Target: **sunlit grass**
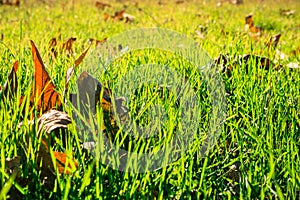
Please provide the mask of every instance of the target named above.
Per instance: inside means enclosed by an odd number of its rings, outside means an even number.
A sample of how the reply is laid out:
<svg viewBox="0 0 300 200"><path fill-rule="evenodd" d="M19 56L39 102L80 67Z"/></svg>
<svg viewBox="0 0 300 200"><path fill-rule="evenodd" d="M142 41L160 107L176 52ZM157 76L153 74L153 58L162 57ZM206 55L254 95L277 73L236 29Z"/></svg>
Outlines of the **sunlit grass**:
<svg viewBox="0 0 300 200"><path fill-rule="evenodd" d="M217 1L186 1L182 4L176 4L172 1L167 1L160 5L155 1L139 2L137 8L132 2L112 1L112 7L101 11L94 7L94 1L56 1L46 2L27 1L18 8L6 6L0 6L0 31L5 37L0 43L0 84L3 86L13 62L19 59L20 66L18 71L19 85L16 99L23 95L29 95L33 73L33 65L29 39L33 40L40 51L49 73L59 93L63 94L66 69L73 65L74 61L87 46L89 38L102 39L138 27L160 27L175 30L192 38L214 58L221 54L228 54L232 58L227 65L233 65L231 76L222 74L227 94L226 98L227 104L226 120L221 135L206 157L202 157L199 151L203 141L202 137L207 130L211 107L206 88L198 74L193 72L189 63L167 52L149 50L132 52L115 61L107 70L99 72L99 81L113 88L124 74L134 68L150 62L173 68L186 75L200 100L201 110L200 126L194 143L182 157L168 166L152 172L132 173L117 171L101 163L100 154L93 155L82 149L80 145L82 132L78 132L75 121L69 126L66 145L59 137L52 150L64 151L79 162L78 169L73 175L57 175L52 189L47 192L40 179L40 171L36 170L36 154L40 139L34 137L38 127L24 125L17 129L18 124L23 121L20 116L21 108L16 100L10 102L1 99L0 108L0 170L1 190L0 199L14 187L28 198L37 199L93 199L97 198L110 199L154 199L193 199L197 198L218 199L238 198L249 199L298 199L300 194L300 161L299 157L300 141L300 69L290 69L284 66L290 61L299 62L299 54L295 57L291 52L300 46L299 26L300 22L299 1L266 1L251 3L247 1L237 6L224 3L222 7L217 7ZM155 84L138 89L137 95L133 95L131 105L133 116L139 119L139 124L148 124L150 119L145 115L150 112L149 108L156 102L168 110L170 115L162 132L149 140L137 139L121 131L117 132L114 138L120 146L137 152L142 151L158 150L166 133L172 133L180 122L177 121L176 104L170 95L171 103L152 94L157 94ZM264 70L254 59L247 62L237 62L238 56L249 53L274 58L275 50L269 55L265 45L271 36L278 33L282 34L278 48L290 58L281 61L283 68ZM60 35L63 41L70 37L77 37L74 47L75 55L68 57L65 53L59 54L56 60L52 60L48 44L51 38ZM25 153L20 176L32 180L28 185L14 185L15 176L8 177L5 172L5 159L13 157ZM256 40L248 36L244 29L244 17L252 11L254 23L264 29L262 36ZM112 20L104 21L104 12L111 14L125 7L127 12L137 18L131 24ZM295 9L295 15L287 17L279 14L279 9ZM205 39L198 38L194 31L199 29L203 27ZM95 123L102 123L102 111L99 107ZM144 115L139 116L134 109L145 106ZM71 115L72 107L65 105L64 110ZM25 117L33 114L26 109ZM29 135L31 140L27 143L25 135ZM98 140L102 139L99 133Z"/></svg>

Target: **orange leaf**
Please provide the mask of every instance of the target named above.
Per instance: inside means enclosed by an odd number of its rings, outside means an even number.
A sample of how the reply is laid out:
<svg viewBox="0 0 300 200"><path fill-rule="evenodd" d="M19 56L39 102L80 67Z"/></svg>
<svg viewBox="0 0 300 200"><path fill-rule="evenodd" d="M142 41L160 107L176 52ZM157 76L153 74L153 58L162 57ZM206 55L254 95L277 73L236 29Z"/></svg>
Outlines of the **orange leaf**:
<svg viewBox="0 0 300 200"><path fill-rule="evenodd" d="M42 109L42 113L46 112L47 111L56 106L61 106L61 102L59 94L55 91L55 87L51 80L49 75L46 70L44 64L38 51L33 41L31 41L32 51L32 55L34 63L34 90L32 94L31 95L31 104L34 105L34 102L36 98L38 98L37 107L38 110Z"/></svg>
<svg viewBox="0 0 300 200"><path fill-rule="evenodd" d="M61 152L54 151L53 153L56 159L56 167L58 168L58 172L61 173L71 174L75 167L76 170L78 167L78 163L74 161L70 158L67 166L66 167L68 157L67 156L65 153L61 153ZM74 163L73 167L72 164L72 163ZM64 169L67 168L66 170ZM73 170L71 171L68 170Z"/></svg>

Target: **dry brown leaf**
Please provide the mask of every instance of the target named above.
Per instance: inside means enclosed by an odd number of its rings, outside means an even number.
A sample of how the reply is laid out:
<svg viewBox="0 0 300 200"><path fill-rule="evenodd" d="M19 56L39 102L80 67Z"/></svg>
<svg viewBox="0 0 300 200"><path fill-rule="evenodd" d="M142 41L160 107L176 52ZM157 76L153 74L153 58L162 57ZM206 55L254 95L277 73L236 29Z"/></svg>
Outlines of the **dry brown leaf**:
<svg viewBox="0 0 300 200"><path fill-rule="evenodd" d="M254 25L254 22L252 18L252 14L250 14L245 17L245 31L248 32L251 37L256 38L262 35L262 31L261 28Z"/></svg>
<svg viewBox="0 0 300 200"><path fill-rule="evenodd" d="M199 30L196 30L195 33L197 37L201 39L205 39L205 34Z"/></svg>
<svg viewBox="0 0 300 200"><path fill-rule="evenodd" d="M91 38L89 39L89 43L91 43L95 42L95 44L96 48L100 48L107 40L107 38L101 39L103 40L99 40Z"/></svg>
<svg viewBox="0 0 300 200"><path fill-rule="evenodd" d="M118 11L113 14L115 15L110 16L109 14L105 13L104 14L104 19L107 20L110 18L114 19L116 21L120 21L125 20L126 24L128 22L132 22L134 20L134 16L131 15L125 12L125 10L120 10L122 11Z"/></svg>
<svg viewBox="0 0 300 200"><path fill-rule="evenodd" d="M88 109L92 114L96 114L96 105L101 105L105 115L110 121L110 125L115 126L115 116L118 115L120 120L126 120L128 113L128 109L121 103L126 100L124 97L114 98L114 105L116 105L116 113L114 113L113 105L112 100L112 94L111 90L105 87L97 80L90 75L86 71L82 72L77 80L78 94L73 95L72 103L76 109L81 108L81 113L88 118L89 116ZM82 109L86 107L87 102L90 102L90 108ZM77 98L81 99L80 100L80 105L77 105ZM102 125L102 130L106 129L104 122Z"/></svg>
<svg viewBox="0 0 300 200"><path fill-rule="evenodd" d="M295 10L285 9L280 9L279 13L281 14L279 15L286 16L291 16L295 15Z"/></svg>
<svg viewBox="0 0 300 200"><path fill-rule="evenodd" d="M111 7L111 5L109 4L98 1L96 1L95 5L99 10L103 10L107 7Z"/></svg>
<svg viewBox="0 0 300 200"><path fill-rule="evenodd" d="M53 109L51 109L38 118L39 129L38 134L43 130L47 133L49 134L51 132L57 129L66 129L68 124L72 123L71 122L71 119L67 113L63 112Z"/></svg>
<svg viewBox="0 0 300 200"><path fill-rule="evenodd" d="M32 107L36 104L33 102L37 101L37 107L38 111L42 110L42 113L46 112L52 108L61 106L61 102L60 95L55 91L55 87L51 80L49 75L47 72L43 62L41 58L40 54L33 41L31 41L32 51L32 55L34 63L34 88L32 93L30 97L30 102Z"/></svg>
<svg viewBox="0 0 300 200"><path fill-rule="evenodd" d="M19 6L20 4L20 0L10 1L12 0L3 0L1 1L0 2L0 6L1 4L4 5L15 6Z"/></svg>
<svg viewBox="0 0 300 200"><path fill-rule="evenodd" d="M67 92L68 90L68 85L70 80L74 73L74 71L80 64L83 60L87 53L90 47L88 47L75 61L75 65L74 63L73 67L69 68L68 69L66 73L66 82L65 84L64 97Z"/></svg>
<svg viewBox="0 0 300 200"><path fill-rule="evenodd" d="M230 3L236 5L244 3L243 2L243 0L230 0Z"/></svg>
<svg viewBox="0 0 300 200"><path fill-rule="evenodd" d="M47 133L47 135L42 135L42 143L39 152L38 159L38 163L42 162L42 168L41 168L43 176L49 175L50 172L55 172L54 166L51 157L49 150L50 148L51 139L49 134L54 131L60 129L66 129L67 125L71 123L71 119L68 114L57 110L51 109L38 118L38 126L37 137L40 137L40 134ZM68 169L65 170L67 158L67 155L63 153L54 151L53 154L56 159L56 165L59 173L65 173L69 174L77 168L77 163L70 158L70 161L68 165ZM29 124L33 124L35 120L30 120L32 121L28 121ZM23 124L19 124L20 127ZM36 166L40 166L39 164Z"/></svg>
<svg viewBox="0 0 300 200"><path fill-rule="evenodd" d="M52 38L49 42L49 47L51 52L55 59L56 57L57 59L57 50L58 42L56 38Z"/></svg>
<svg viewBox="0 0 300 200"><path fill-rule="evenodd" d="M62 48L63 49L67 52L68 55L73 55L73 53L74 53L72 48L73 44L76 40L76 38L72 37L70 38L65 42L63 43Z"/></svg>
<svg viewBox="0 0 300 200"><path fill-rule="evenodd" d="M174 2L177 4L183 4L185 2L182 0L178 0Z"/></svg>
<svg viewBox="0 0 300 200"><path fill-rule="evenodd" d="M269 70L270 67L272 62L271 61L269 58L261 56L254 55L248 54L247 54L242 57L242 58L245 63L249 62L251 59L256 61L255 62L256 64L260 64L261 68L267 70Z"/></svg>
<svg viewBox="0 0 300 200"><path fill-rule="evenodd" d="M257 66L260 66L261 68L262 69L269 70L273 63L272 62L269 58L261 56L249 54L246 54L242 56L238 56L237 58L230 57L229 55L225 54L226 55L221 54L219 57L214 60L214 62L220 69L220 70L228 76L231 76L231 72L235 64L240 64L244 63L246 64L251 60L255 62ZM272 68L275 69L283 66L279 65ZM248 68L246 68L246 73L248 73ZM231 63L230 65L228 64Z"/></svg>
<svg viewBox="0 0 300 200"><path fill-rule="evenodd" d="M276 48L279 42L281 35L282 34L275 34L277 35L273 35L266 44L267 48L268 46L268 51L270 51L271 46L274 50Z"/></svg>

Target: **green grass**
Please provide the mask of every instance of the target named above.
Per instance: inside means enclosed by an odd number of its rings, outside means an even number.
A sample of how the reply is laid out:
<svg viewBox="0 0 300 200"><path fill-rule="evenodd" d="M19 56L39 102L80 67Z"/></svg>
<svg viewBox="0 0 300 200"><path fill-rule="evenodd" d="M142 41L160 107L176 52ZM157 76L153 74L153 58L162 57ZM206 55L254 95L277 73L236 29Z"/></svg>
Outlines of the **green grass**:
<svg viewBox="0 0 300 200"><path fill-rule="evenodd" d="M13 181L20 177L8 177L4 171L6 158L11 158L25 152L23 163L20 170L21 177L31 179L30 183L19 186L14 190L23 193L26 199L93 199L97 198L110 199L252 199L300 199L300 69L290 69L284 66L289 62L300 62L299 55L295 56L291 52L300 46L299 26L300 22L300 4L298 0L266 1L251 3L247 1L238 6L224 3L222 7L217 7L217 1L189 1L177 5L174 1L165 1L161 6L155 1L138 2L138 7L128 1L111 1L112 7L101 11L94 7L94 1L87 0L75 1L22 1L20 7L0 6L0 31L5 37L0 43L0 83L3 87L14 60L19 60L19 68L18 72L19 84L17 99L22 95L29 94L33 71L30 44L30 39L34 41L40 52L49 73L59 93L63 93L66 70L87 46L89 38L101 39L136 28L151 27L167 28L186 35L194 40L214 58L221 54L228 54L230 58L228 64L233 66L230 76L222 74L227 94L226 99L227 105L226 120L216 144L208 153L206 157L200 157L199 148L203 141L203 134L207 131L210 117L211 104L208 91L199 74L194 72L190 63L171 53L158 50L135 51L115 61L107 71L99 72L99 82L106 83L112 88L116 85L119 78L131 69L137 66L150 63L158 63L176 70L187 76L199 99L201 120L195 141L181 158L167 166L152 172L138 173L120 172L96 161L95 157L82 150L79 144L80 134L73 123L69 126L67 146L60 139L56 139L57 143L53 146L53 150L64 151L73 156L79 162L79 169L72 175L57 175L53 188L49 191L42 186L36 160L38 141L35 137L36 127L26 126L17 129L17 124L21 122L19 103L0 100L0 185L1 190L0 199L15 187ZM155 85L138 89L136 95L132 96L132 112L135 118L138 114L133 108L143 107L143 102L147 102L146 107L157 103L169 111L169 117L162 132L149 140L133 138L120 131L113 137L121 146L137 152L141 151L158 150L167 137L180 125L174 100L172 94L165 95L170 99L157 98L152 94L157 94ZM273 60L274 49L269 57L265 44L271 36L278 33L282 34L278 47L288 58L281 61L282 68L265 70L253 59L245 63L236 61L239 55L250 54L266 56ZM59 54L56 60L50 58L48 44L50 39L59 35L59 29L63 41L72 36L78 38L74 44L74 56L68 57L65 53ZM248 36L244 29L244 17L252 11L255 24L263 28L263 35L256 40ZM125 5L128 13L136 17L132 23L104 19L104 12L111 14L122 9ZM279 14L280 9L295 9L295 15L287 17ZM144 115L139 118L141 124L147 124L151 121L146 114L151 111L145 108ZM195 33L201 24L204 29L205 39L198 38ZM29 143L25 141L25 135L29 135L32 139ZM66 112L72 114L71 108L65 107ZM100 110L97 117L102 115Z"/></svg>

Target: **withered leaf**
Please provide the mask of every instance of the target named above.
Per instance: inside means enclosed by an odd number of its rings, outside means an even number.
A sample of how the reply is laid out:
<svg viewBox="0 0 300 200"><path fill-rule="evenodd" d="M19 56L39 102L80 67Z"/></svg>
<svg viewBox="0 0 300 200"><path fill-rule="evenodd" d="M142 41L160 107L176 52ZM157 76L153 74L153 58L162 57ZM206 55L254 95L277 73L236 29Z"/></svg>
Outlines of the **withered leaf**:
<svg viewBox="0 0 300 200"><path fill-rule="evenodd" d="M131 15L125 12L125 10L120 10L122 11L118 11L113 14L115 15L110 16L109 14L105 13L104 16L105 20L108 20L110 18L114 19L116 21L120 21L125 20L126 24L128 22L132 22L134 20L134 16Z"/></svg>
<svg viewBox="0 0 300 200"><path fill-rule="evenodd" d="M251 37L256 38L262 35L262 30L261 28L254 25L254 22L252 18L252 14L250 14L245 17L245 31L248 32Z"/></svg>
<svg viewBox="0 0 300 200"><path fill-rule="evenodd" d="M99 10L103 10L107 7L111 7L111 5L109 4L98 1L96 1L95 5Z"/></svg>
<svg viewBox="0 0 300 200"><path fill-rule="evenodd" d="M74 64L73 67L67 69L66 78L65 88L64 95L64 97L67 92L68 90L68 84L70 80L74 73L74 71L80 64L83 60L87 53L90 47L89 47L76 59Z"/></svg>
<svg viewBox="0 0 300 200"><path fill-rule="evenodd" d="M121 103L126 100L124 97L114 98L114 105L116 105L116 113L114 113L113 105L112 100L112 94L111 90L105 87L97 80L90 75L85 71L77 78L78 94L72 96L72 103L75 108L79 109L82 114L87 117L89 116L88 112L90 111L94 115L96 111L96 105L101 105L104 112L110 119L111 126L114 122L114 116L118 115L120 120L126 120L128 113L128 109ZM106 128L104 123L103 125L102 130ZM78 106L77 98L80 100L79 104ZM89 107L85 106L89 105Z"/></svg>
<svg viewBox="0 0 300 200"><path fill-rule="evenodd" d="M74 53L72 48L73 44L76 40L76 38L72 37L70 38L65 42L63 43L62 48L63 49L67 52L68 55L73 55L73 53Z"/></svg>
<svg viewBox="0 0 300 200"><path fill-rule="evenodd" d="M183 4L185 2L182 0L178 0L174 2L177 4Z"/></svg>
<svg viewBox="0 0 300 200"><path fill-rule="evenodd" d="M57 47L58 43L56 38L52 38L49 42L49 46L50 50L54 57L55 59L57 56Z"/></svg>
<svg viewBox="0 0 300 200"><path fill-rule="evenodd" d="M295 10L285 9L280 9L279 13L281 14L279 15L286 16L293 16L295 14Z"/></svg>
<svg viewBox="0 0 300 200"><path fill-rule="evenodd" d="M4 5L15 6L19 6L20 4L20 0L10 1L12 0L4 0L0 2L0 6L1 4Z"/></svg>
<svg viewBox="0 0 300 200"><path fill-rule="evenodd" d="M295 56L297 56L300 52L300 47L299 45L298 49L293 50L291 53Z"/></svg>
<svg viewBox="0 0 300 200"><path fill-rule="evenodd" d="M32 55L34 63L34 84L33 91L30 97L30 102L33 107L35 101L37 100L37 109L42 111L42 113L46 112L52 108L61 106L61 99L59 94L55 91L55 87L51 80L49 75L47 72L43 62L41 58L40 54L33 41L31 41L32 51Z"/></svg>
<svg viewBox="0 0 300 200"><path fill-rule="evenodd" d="M67 113L63 112L53 109L51 109L38 118L39 129L38 134L43 130L47 133L49 133L57 129L66 129L68 124L72 123L71 122L71 119ZM34 121L30 122L33 123L33 122Z"/></svg>
<svg viewBox="0 0 300 200"><path fill-rule="evenodd" d="M277 35L273 35L266 44L266 47L267 45L269 52L270 50L270 48L273 47L275 49L277 46L279 42L281 35L282 34L275 34Z"/></svg>
<svg viewBox="0 0 300 200"><path fill-rule="evenodd" d="M91 43L95 42L95 44L96 48L100 48L102 44L103 45L107 40L107 38L101 39L103 40L99 40L91 38L89 39L89 43Z"/></svg>
<svg viewBox="0 0 300 200"><path fill-rule="evenodd" d="M40 134L46 133L49 134L53 131L57 130L58 129L66 129L67 125L71 123L71 119L68 114L57 110L51 109L38 118L37 123L38 121L38 126L37 137L40 137ZM54 166L50 155L49 148L50 143L48 135L43 135L42 138L42 144L40 149L39 150L38 162L42 162L42 166L41 170L43 175L49 175L50 172L54 172ZM67 155L63 153L54 151L53 153L55 158L56 158L56 166L58 169L58 173L62 173L66 172L68 174L76 168L77 170L77 162L73 161L72 162L70 157L70 161L68 165L72 170L65 170L66 165ZM27 122L30 124L34 124L34 120L31 120ZM23 124L19 124L20 127ZM49 169L50 171L46 171Z"/></svg>

